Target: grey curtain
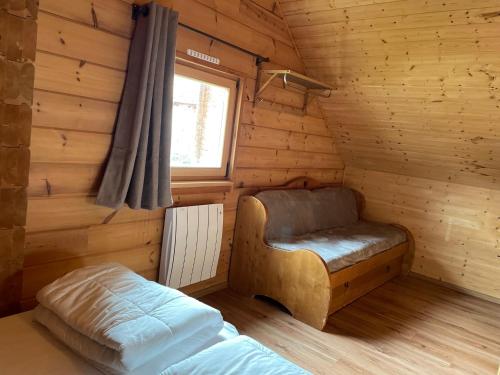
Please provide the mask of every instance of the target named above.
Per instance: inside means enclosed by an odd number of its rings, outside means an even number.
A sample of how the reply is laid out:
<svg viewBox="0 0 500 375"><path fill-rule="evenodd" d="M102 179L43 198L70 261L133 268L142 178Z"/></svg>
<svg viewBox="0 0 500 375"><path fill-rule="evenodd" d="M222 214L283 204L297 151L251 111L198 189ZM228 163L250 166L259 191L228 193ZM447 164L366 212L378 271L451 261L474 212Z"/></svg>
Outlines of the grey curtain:
<svg viewBox="0 0 500 375"><path fill-rule="evenodd" d="M175 57L176 32L179 13L152 3L135 9L137 18L136 25L130 48L127 76L117 119L112 148L97 198L97 204L117 209L125 203L132 208L153 209L172 205L170 178L170 150Z"/></svg>

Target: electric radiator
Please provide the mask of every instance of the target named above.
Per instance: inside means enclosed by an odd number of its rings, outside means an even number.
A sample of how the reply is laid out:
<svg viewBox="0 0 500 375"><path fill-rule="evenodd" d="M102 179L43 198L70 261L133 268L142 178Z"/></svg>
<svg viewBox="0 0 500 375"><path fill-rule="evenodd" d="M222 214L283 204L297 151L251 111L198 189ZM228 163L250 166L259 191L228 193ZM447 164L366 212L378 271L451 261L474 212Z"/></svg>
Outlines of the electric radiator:
<svg viewBox="0 0 500 375"><path fill-rule="evenodd" d="M221 247L223 220L223 204L211 204L206 205L172 208L166 209L159 275L159 283L174 288L178 288L199 282L215 276Z"/></svg>

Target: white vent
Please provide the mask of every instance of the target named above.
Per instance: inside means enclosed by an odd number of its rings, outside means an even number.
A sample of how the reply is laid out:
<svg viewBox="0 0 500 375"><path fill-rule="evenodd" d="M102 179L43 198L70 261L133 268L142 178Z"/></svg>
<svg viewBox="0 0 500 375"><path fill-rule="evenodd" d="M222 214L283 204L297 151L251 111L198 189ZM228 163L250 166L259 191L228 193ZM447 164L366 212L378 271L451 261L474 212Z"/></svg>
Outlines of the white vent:
<svg viewBox="0 0 500 375"><path fill-rule="evenodd" d="M166 209L159 277L160 283L174 288L178 288L199 282L215 276L221 247L223 216L223 204L218 204L172 208Z"/></svg>

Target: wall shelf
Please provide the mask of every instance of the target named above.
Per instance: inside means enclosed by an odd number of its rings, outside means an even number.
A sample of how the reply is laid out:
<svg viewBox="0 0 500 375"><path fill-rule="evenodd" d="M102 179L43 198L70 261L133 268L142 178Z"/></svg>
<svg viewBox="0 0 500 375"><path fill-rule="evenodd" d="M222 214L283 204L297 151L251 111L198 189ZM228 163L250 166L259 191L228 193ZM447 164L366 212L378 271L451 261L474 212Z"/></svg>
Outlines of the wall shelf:
<svg viewBox="0 0 500 375"><path fill-rule="evenodd" d="M297 87L306 91L304 99L303 111L305 111L307 106L308 96L313 95L327 98L330 97L333 90L332 86L291 70L273 70L259 69L257 82L255 90L254 102L260 99L260 95L269 85L273 80L277 78L282 80L284 88L291 87ZM261 85L260 83L263 73L270 76Z"/></svg>

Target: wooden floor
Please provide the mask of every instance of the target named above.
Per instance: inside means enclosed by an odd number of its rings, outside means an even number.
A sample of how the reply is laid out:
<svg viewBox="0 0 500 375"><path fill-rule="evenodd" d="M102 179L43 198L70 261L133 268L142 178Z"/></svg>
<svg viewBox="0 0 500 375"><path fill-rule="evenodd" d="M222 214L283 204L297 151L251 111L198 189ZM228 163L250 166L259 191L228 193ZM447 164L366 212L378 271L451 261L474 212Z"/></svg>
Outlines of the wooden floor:
<svg viewBox="0 0 500 375"><path fill-rule="evenodd" d="M203 301L221 310L226 320L236 325L240 332L256 339L314 374L430 374L481 374L496 375L500 360L500 305L478 299L414 278L408 277L390 282L345 308L330 318L325 332L318 331L299 322L268 302L242 297L229 290L222 291L203 297Z"/></svg>

